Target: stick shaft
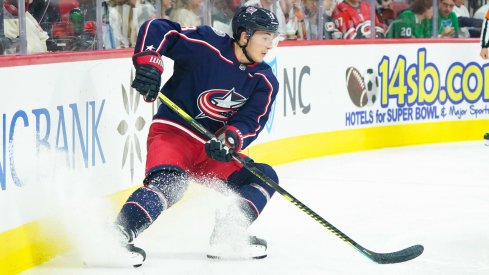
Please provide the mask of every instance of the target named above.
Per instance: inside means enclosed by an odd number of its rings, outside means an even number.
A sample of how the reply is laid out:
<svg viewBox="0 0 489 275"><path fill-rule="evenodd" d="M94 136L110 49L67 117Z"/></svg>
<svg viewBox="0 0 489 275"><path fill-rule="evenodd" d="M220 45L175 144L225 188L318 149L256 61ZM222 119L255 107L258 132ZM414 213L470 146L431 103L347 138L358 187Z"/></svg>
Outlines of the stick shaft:
<svg viewBox="0 0 489 275"><path fill-rule="evenodd" d="M339 238L349 244L359 252L373 261L380 263L394 263L406 261L414 258L420 255L423 251L423 247L418 245L393 253L379 253L373 252L365 248L353 240L319 215L288 192L272 179L255 167L235 152L233 152L233 158L249 171L280 194L286 199L312 218ZM165 104L185 120L196 130L210 139L214 138L215 136L201 124L182 109L166 96L160 92L159 97Z"/></svg>
<svg viewBox="0 0 489 275"><path fill-rule="evenodd" d="M285 198L334 234L341 239L358 249L358 244L345 234L338 229L315 212L284 189L277 183L255 167L250 165L248 162L236 153L233 153L233 158L241 164L248 170L257 177L275 190ZM188 122L191 126L209 139L211 139L215 136L201 124L189 115L182 109L162 93L159 93L159 98L170 108Z"/></svg>

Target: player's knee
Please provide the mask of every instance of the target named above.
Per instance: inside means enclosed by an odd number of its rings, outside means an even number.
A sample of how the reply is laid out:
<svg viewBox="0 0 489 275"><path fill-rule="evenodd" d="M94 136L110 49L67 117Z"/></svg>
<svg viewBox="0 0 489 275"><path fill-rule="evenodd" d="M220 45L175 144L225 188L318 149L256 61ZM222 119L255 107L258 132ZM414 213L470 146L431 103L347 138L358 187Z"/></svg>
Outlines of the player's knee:
<svg viewBox="0 0 489 275"><path fill-rule="evenodd" d="M251 221L255 220L260 214L273 195L275 190L262 180L258 177L245 169L243 169L237 173L241 173L233 176L232 179L236 181L240 175L241 182L239 182L239 187L238 191L245 201L248 207L248 211L245 211L250 218L251 216ZM278 177L274 169L270 165L259 163L253 165L278 185Z"/></svg>
<svg viewBox="0 0 489 275"><path fill-rule="evenodd" d="M270 165L262 163L258 163L254 166L258 169L271 179L276 183L279 184L279 179L277 174L274 169ZM254 178L252 182L253 182L259 185L267 191L270 196L270 197L274 194L275 190L263 181L256 176L254 175L253 174Z"/></svg>
<svg viewBox="0 0 489 275"><path fill-rule="evenodd" d="M159 170L153 171L148 175L144 181L146 187L150 189L155 191L160 197L165 207L165 209L170 207L181 199L187 188L188 184L188 177L187 173L183 170L175 167L165 168Z"/></svg>
<svg viewBox="0 0 489 275"><path fill-rule="evenodd" d="M256 162L255 167L261 171L278 184L279 181L278 176L274 169L270 165L263 163L257 163Z"/></svg>

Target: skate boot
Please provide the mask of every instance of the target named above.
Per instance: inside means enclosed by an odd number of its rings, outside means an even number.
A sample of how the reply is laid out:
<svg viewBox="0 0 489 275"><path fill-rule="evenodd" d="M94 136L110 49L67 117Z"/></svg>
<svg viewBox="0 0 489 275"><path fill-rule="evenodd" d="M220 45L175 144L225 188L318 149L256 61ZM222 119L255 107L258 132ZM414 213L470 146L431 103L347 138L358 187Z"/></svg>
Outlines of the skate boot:
<svg viewBox="0 0 489 275"><path fill-rule="evenodd" d="M250 236L247 230L251 223L249 218L240 211L230 211L222 212L218 211L216 214L216 223L209 242L209 249L207 255L208 258L217 259L259 259L267 257L267 242L264 240L255 236Z"/></svg>
<svg viewBox="0 0 489 275"><path fill-rule="evenodd" d="M115 225L116 231L121 245L124 251L124 256L133 267L140 267L146 259L146 254L144 250L136 246L132 242L134 237L129 233L120 225Z"/></svg>

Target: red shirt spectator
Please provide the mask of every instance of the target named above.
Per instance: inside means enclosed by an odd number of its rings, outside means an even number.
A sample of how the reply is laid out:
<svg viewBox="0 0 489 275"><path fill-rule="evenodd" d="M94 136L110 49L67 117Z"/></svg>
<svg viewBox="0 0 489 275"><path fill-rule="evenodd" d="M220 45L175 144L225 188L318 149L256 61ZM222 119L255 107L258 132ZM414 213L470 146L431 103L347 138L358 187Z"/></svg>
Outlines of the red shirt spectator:
<svg viewBox="0 0 489 275"><path fill-rule="evenodd" d="M370 21L370 5L366 2L360 2L360 0L346 0L343 2L338 4L333 12L333 16L340 32L343 34L343 39L348 39L369 38L371 30ZM376 37L380 38L384 38L385 29L384 25L379 20L376 15L375 20L375 25Z"/></svg>

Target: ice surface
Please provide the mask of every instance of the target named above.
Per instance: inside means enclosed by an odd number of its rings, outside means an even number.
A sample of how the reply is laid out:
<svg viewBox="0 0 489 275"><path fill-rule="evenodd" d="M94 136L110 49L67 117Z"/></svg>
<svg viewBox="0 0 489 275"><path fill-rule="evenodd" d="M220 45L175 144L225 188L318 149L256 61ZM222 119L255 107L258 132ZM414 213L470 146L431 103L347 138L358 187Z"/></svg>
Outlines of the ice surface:
<svg viewBox="0 0 489 275"><path fill-rule="evenodd" d="M405 263L390 265L380 265L370 261L279 195L275 195L260 217L251 228L252 232L268 240L269 256L263 260L219 261L207 259L205 255L214 220L214 211L217 194L203 187L192 185L184 200L166 212L135 242L146 250L148 258L144 265L137 269L126 267L114 257L97 248L86 254L86 246L80 245L80 252L61 255L47 263L27 271L22 274L172 274L225 275L278 274L282 275L349 274L396 275L401 274L452 275L489 274L489 149L480 142L462 142L377 150L312 159L276 167L282 187L361 245L376 252L393 252L415 244L423 244L426 250L420 257ZM88 235L74 230L78 242L92 245L107 242L107 236L97 231L105 223L95 216Z"/></svg>

